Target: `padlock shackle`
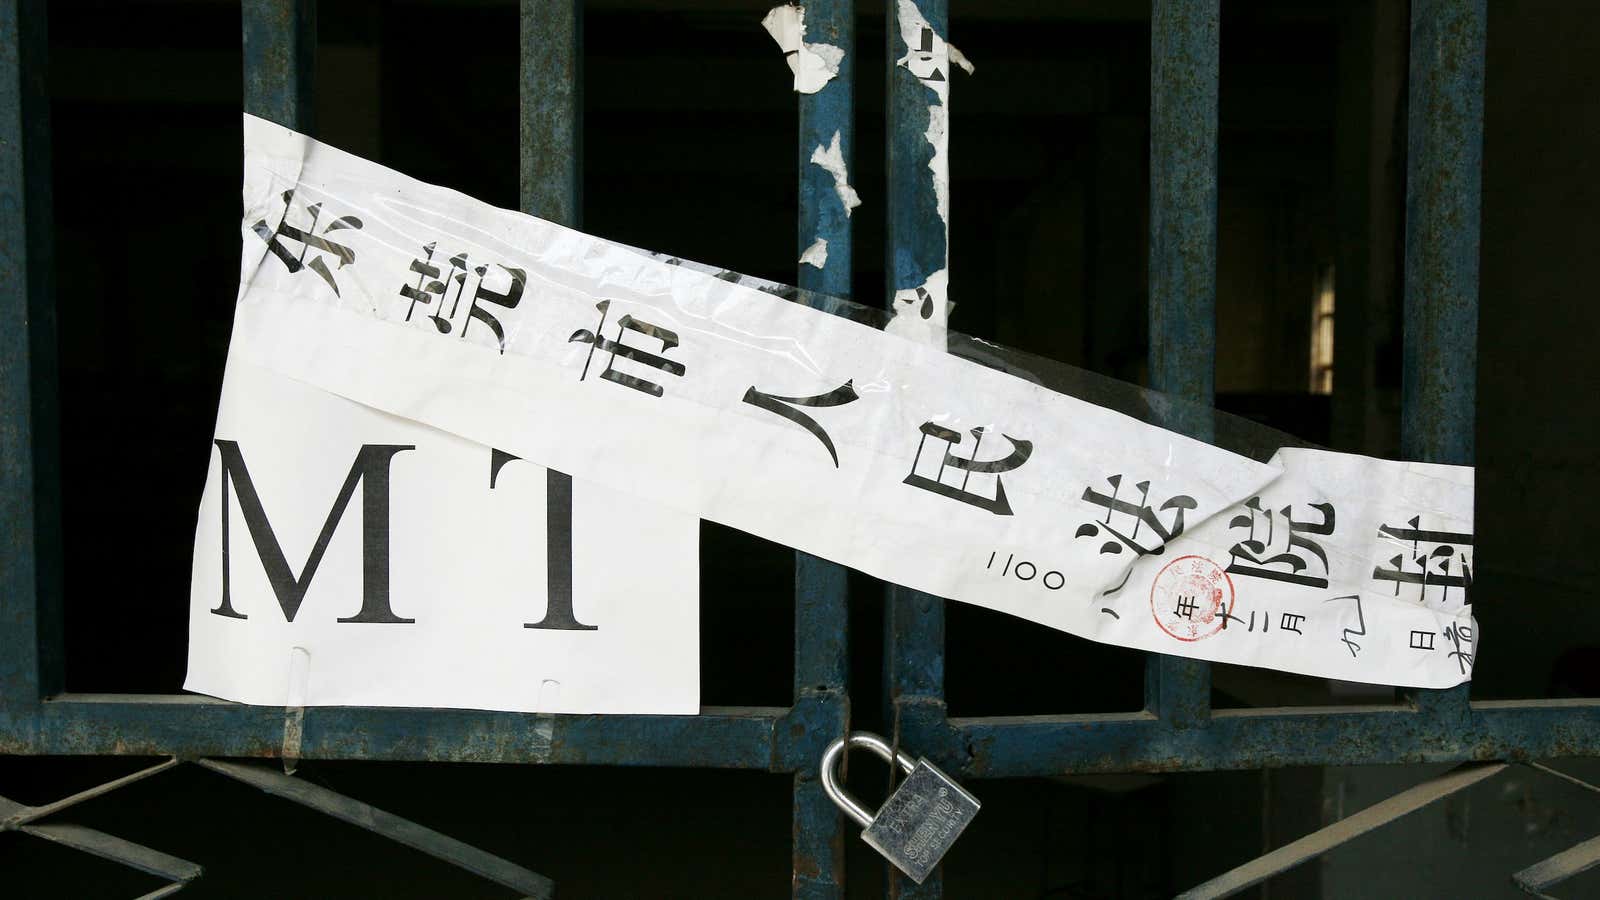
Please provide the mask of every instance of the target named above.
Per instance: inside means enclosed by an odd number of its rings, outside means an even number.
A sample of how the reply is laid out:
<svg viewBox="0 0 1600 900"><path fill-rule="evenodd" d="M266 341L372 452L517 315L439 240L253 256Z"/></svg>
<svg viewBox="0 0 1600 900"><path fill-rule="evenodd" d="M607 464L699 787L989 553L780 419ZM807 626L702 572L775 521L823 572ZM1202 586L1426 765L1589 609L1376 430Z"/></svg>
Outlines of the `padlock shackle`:
<svg viewBox="0 0 1600 900"><path fill-rule="evenodd" d="M898 752L880 736L867 732L854 732L846 738L838 738L831 742L823 755L820 767L820 781L826 795L849 816L863 827L870 827L875 816L837 783L837 764L848 748L860 747L868 749L887 762L894 761L908 774L915 770L916 762L912 757L902 751Z"/></svg>

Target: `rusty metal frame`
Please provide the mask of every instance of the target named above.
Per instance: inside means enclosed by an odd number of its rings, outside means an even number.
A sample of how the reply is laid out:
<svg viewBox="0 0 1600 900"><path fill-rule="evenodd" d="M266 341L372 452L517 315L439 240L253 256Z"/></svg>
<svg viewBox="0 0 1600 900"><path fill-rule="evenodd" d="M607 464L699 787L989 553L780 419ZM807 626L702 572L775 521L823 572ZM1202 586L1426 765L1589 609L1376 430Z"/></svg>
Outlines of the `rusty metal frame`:
<svg viewBox="0 0 1600 900"><path fill-rule="evenodd" d="M1139 771L1150 772L1423 762L1520 761L1600 754L1600 700L1469 701L1468 688L1411 691L1397 705L1212 710L1210 664L1151 653L1146 669L1145 708L1127 713L950 718L944 701L944 601L892 587L886 622L886 688L897 739L964 779ZM1408 460L1473 464L1486 10L1484 0L1411 0L1402 451ZM1151 0L1150 387L1210 406L1214 400L1217 209L1217 129L1221 0ZM945 258L944 234L938 223L906 212L928 187L925 165L894 166L898 137L916 131L920 110L910 95L896 95L895 72L890 83L890 267L909 259ZM943 892L937 875L919 886L891 873L893 897L938 897ZM919 0L927 20L948 35L948 0ZM1281 850L1324 852L1346 839L1335 833ZM1206 440L1209 421L1174 420L1166 425ZM1399 796L1393 808L1414 808L1445 794L1422 792ZM893 273L891 288L921 281L916 272ZM1586 844L1572 850L1587 866L1600 849ZM1202 895L1223 896L1248 886L1236 883ZM1552 871L1567 871L1576 862L1551 860ZM1531 869L1527 883L1543 883Z"/></svg>
<svg viewBox="0 0 1600 900"><path fill-rule="evenodd" d="M0 753L36 755L146 755L201 761L202 765L331 813L347 799L324 797L321 807L301 795L312 787L266 771L218 761L213 757L277 757L285 744L283 712L187 695L67 694L62 678L53 301L50 285L49 136L45 82L47 45L44 0L0 0L0 292L0 311L28 327L0 329L0 692ZM795 570L795 701L791 707L705 707L698 716L531 715L447 709L319 708L304 715L298 756L307 759L396 760L738 768L792 774L794 781L794 890L797 895L836 896L843 888L841 817L821 792L814 767L828 742L846 730L847 625L844 569L802 556ZM580 216L582 7L579 0L521 0L522 208L576 226ZM246 0L241 4L246 111L312 134L313 75L316 46L316 0ZM848 219L821 211L820 195L832 196L832 185L802 177L802 233L825 234L843 265L801 277L817 289L845 294L848 284ZM850 78L844 77L832 91L803 102L800 121L811 129L841 130L852 141ZM806 24L813 40L825 29L835 44L852 35L853 5L815 4ZM393 837L419 828L395 819L387 833L376 810L342 818ZM429 851L461 864L475 852L463 845L445 853L447 838L434 834ZM199 872L167 865L173 891Z"/></svg>

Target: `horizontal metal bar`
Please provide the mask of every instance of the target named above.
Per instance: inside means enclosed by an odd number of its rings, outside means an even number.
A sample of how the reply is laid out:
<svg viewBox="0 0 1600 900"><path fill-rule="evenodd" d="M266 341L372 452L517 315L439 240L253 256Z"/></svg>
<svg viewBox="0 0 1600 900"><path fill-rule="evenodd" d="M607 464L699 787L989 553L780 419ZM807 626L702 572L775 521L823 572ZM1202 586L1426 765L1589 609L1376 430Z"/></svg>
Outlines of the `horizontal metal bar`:
<svg viewBox="0 0 1600 900"><path fill-rule="evenodd" d="M452 864L501 885L514 889L529 897L547 900L554 896L554 882L542 875L446 835L313 783L278 772L264 766L205 759L198 762L203 767L261 790L382 836Z"/></svg>
<svg viewBox="0 0 1600 900"><path fill-rule="evenodd" d="M787 772L815 762L837 725L811 707L823 705L822 699L802 698L793 709L766 707L706 707L699 716L543 715L448 709L332 707L306 709L300 758L737 768ZM0 754L275 757L281 753L284 719L282 709L233 703L195 695L117 695L65 694L48 699L35 713L20 716L0 710Z"/></svg>
<svg viewBox="0 0 1600 900"><path fill-rule="evenodd" d="M200 865L97 830L70 824L51 824L22 827L19 831L107 859L175 882L186 883L198 877L204 872Z"/></svg>
<svg viewBox="0 0 1600 900"><path fill-rule="evenodd" d="M920 719L909 720L903 740L949 771L965 777L1014 777L1136 771L1234 770L1309 765L1343 765L1538 759L1600 755L1600 700L1490 701L1472 703L1465 717L1446 723L1407 707L1290 708L1216 711L1207 725L1170 728L1147 712L1098 716L1054 716L952 719L942 725Z"/></svg>
<svg viewBox="0 0 1600 900"><path fill-rule="evenodd" d="M1408 789L1266 854L1178 895L1177 900L1217 900L1237 893L1445 797L1478 783L1504 770L1507 764L1485 764L1465 766Z"/></svg>
<svg viewBox="0 0 1600 900"><path fill-rule="evenodd" d="M1463 718L1445 723L1407 707L1314 707L1216 711L1209 724L1173 729L1146 712L1093 715L937 719L920 715L904 719L903 741L949 771L968 777L1014 777L1125 771L1192 771L1297 766L1548 759L1600 755L1600 699L1473 702ZM335 707L307 709L301 755L305 758L736 768L788 772L815 765L839 715L824 697L802 697L793 709L762 707L708 707L698 716L551 716L466 710ZM0 754L276 757L281 749L283 711L186 695L65 695L47 701L34 719L20 722L0 711Z"/></svg>

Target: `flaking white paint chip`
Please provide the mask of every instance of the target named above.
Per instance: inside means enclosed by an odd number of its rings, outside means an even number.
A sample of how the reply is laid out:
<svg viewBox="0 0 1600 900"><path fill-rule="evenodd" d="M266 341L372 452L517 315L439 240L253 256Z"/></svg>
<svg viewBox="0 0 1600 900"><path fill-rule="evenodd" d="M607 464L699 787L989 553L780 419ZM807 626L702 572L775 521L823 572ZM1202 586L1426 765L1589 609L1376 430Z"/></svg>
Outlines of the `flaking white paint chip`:
<svg viewBox="0 0 1600 900"><path fill-rule="evenodd" d="M827 43L809 43L804 41L804 7L786 3L772 8L762 20L762 25L783 51L794 76L794 91L813 95L819 91L837 74L844 57L844 49Z"/></svg>
<svg viewBox="0 0 1600 900"><path fill-rule="evenodd" d="M904 67L935 95L936 101L928 105L929 121L924 134L932 149L929 165L932 176L938 215L948 231L949 213L948 99L951 60L958 58L964 69L972 71L971 62L955 50L933 29L913 0L898 0L897 17L901 39L906 51L895 63Z"/></svg>
<svg viewBox="0 0 1600 900"><path fill-rule="evenodd" d="M847 218L855 207L860 206L862 201L857 193L849 184L848 173L842 151L840 131L836 131L829 146L825 147L819 144L810 157L810 162L821 167L833 176L836 191L845 209Z"/></svg>
<svg viewBox="0 0 1600 900"><path fill-rule="evenodd" d="M975 74L975 66L955 45L947 43L948 57L950 62L961 68L969 75Z"/></svg>
<svg viewBox="0 0 1600 900"><path fill-rule="evenodd" d="M885 331L903 338L934 346L944 347L950 306L948 298L948 268L942 268L929 275L921 286L896 291L892 304L893 318L885 327Z"/></svg>
<svg viewBox="0 0 1600 900"><path fill-rule="evenodd" d="M949 217L949 180L948 115L946 107L929 105L929 123L924 135L933 150L928 166L933 175L933 182L938 216L948 229Z"/></svg>
<svg viewBox="0 0 1600 900"><path fill-rule="evenodd" d="M819 237L801 255L798 262L803 265L808 264L820 269L825 266L828 253L828 243L826 239Z"/></svg>
<svg viewBox="0 0 1600 900"><path fill-rule="evenodd" d="M913 0L897 0L897 17L901 40L905 47L905 53L895 63L906 68L926 86L937 94L941 103L948 99L950 54L948 43L932 27Z"/></svg>

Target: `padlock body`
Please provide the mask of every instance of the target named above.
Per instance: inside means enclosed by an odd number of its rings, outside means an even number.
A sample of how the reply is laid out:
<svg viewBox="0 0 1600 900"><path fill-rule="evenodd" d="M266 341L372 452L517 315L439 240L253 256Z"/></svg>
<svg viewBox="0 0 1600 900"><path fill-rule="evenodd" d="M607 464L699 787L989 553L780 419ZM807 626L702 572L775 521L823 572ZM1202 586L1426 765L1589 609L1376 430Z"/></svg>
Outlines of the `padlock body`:
<svg viewBox="0 0 1600 900"><path fill-rule="evenodd" d="M958 784L925 760L920 761L881 808L863 835L863 839L881 853L910 878L920 885L979 811L980 802Z"/></svg>

